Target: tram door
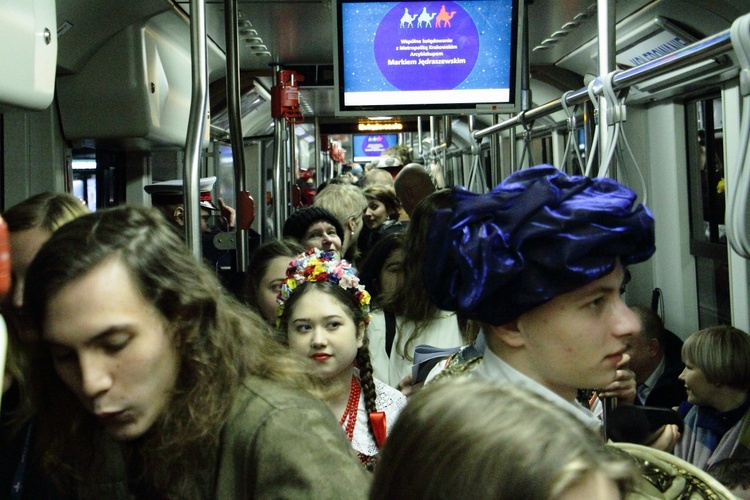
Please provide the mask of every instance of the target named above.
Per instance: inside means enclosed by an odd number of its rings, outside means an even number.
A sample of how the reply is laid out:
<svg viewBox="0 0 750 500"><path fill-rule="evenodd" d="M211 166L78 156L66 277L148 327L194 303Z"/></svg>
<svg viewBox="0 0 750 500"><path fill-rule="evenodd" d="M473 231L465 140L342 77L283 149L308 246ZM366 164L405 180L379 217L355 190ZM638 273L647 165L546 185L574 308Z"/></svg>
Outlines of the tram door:
<svg viewBox="0 0 750 500"><path fill-rule="evenodd" d="M721 324L731 324L729 269L727 241L724 224L726 203L725 199L724 144L721 98L717 95L711 95L686 103L686 131L690 203L690 250L695 259L699 318L700 328Z"/></svg>

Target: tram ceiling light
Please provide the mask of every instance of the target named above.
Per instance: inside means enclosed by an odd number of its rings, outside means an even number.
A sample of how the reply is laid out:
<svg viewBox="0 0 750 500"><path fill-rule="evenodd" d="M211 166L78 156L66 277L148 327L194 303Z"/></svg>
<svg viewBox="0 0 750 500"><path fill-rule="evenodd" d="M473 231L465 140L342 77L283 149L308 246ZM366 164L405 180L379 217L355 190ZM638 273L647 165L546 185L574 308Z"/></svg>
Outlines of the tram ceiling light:
<svg viewBox="0 0 750 500"><path fill-rule="evenodd" d="M267 46L262 44L257 44L255 45L247 45L248 48L257 55L257 53L262 52L267 52Z"/></svg>
<svg viewBox="0 0 750 500"><path fill-rule="evenodd" d="M548 45L552 45L558 43L558 40L553 38L547 38L541 42L541 45L545 46Z"/></svg>
<svg viewBox="0 0 750 500"><path fill-rule="evenodd" d="M548 50L548 49L552 47L548 45L546 46L540 45L533 48L532 51Z"/></svg>
<svg viewBox="0 0 750 500"><path fill-rule="evenodd" d="M561 28L561 30L565 30L568 31L575 28L579 26L580 23L575 21L571 21L564 24Z"/></svg>
<svg viewBox="0 0 750 500"><path fill-rule="evenodd" d="M372 117L368 117L367 120L368 121L388 121L393 120L393 117L389 116L376 116Z"/></svg>
<svg viewBox="0 0 750 500"><path fill-rule="evenodd" d="M263 40L259 37L255 36L256 37L249 37L243 38L244 43L247 44L262 44Z"/></svg>
<svg viewBox="0 0 750 500"><path fill-rule="evenodd" d="M560 38L568 35L569 33L569 31L565 30L559 30L552 33L551 37L554 38Z"/></svg>

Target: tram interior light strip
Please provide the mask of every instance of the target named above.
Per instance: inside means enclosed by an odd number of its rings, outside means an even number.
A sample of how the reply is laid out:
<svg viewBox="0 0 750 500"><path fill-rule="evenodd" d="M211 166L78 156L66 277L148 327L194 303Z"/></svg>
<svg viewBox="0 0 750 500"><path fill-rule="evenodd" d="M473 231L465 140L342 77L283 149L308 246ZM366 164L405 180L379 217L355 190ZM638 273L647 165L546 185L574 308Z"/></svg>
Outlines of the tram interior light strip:
<svg viewBox="0 0 750 500"><path fill-rule="evenodd" d="M374 123L370 122L366 122L364 123L359 123L357 127L359 131L400 131L404 129L403 123L399 122L394 122L388 123L378 122Z"/></svg>

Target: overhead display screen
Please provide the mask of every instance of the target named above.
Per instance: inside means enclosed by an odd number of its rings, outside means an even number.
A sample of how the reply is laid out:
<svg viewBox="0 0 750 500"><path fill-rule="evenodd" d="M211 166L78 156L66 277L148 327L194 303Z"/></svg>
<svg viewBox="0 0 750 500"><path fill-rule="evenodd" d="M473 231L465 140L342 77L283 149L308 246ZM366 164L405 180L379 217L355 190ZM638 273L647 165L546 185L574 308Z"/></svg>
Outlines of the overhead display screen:
<svg viewBox="0 0 750 500"><path fill-rule="evenodd" d="M389 148L398 145L398 134L353 134L352 139L353 160L356 162L369 162L378 158Z"/></svg>
<svg viewBox="0 0 750 500"><path fill-rule="evenodd" d="M339 114L383 113L390 111L416 115L426 111L513 112L519 108L517 101L520 79L518 74L519 36L518 9L515 0L467 0L455 2L385 2L337 0L336 19L337 58L335 71Z"/></svg>

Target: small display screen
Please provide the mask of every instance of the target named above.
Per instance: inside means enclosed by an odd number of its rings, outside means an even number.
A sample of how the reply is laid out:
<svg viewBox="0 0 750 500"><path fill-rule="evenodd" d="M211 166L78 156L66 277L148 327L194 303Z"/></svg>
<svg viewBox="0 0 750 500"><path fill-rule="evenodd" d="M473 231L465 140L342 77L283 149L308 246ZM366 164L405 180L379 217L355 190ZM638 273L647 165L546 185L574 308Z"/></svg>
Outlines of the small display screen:
<svg viewBox="0 0 750 500"><path fill-rule="evenodd" d="M353 159L355 162L366 163L374 160L380 157L385 151L385 150L398 144L398 134L354 134L352 137L352 143Z"/></svg>

